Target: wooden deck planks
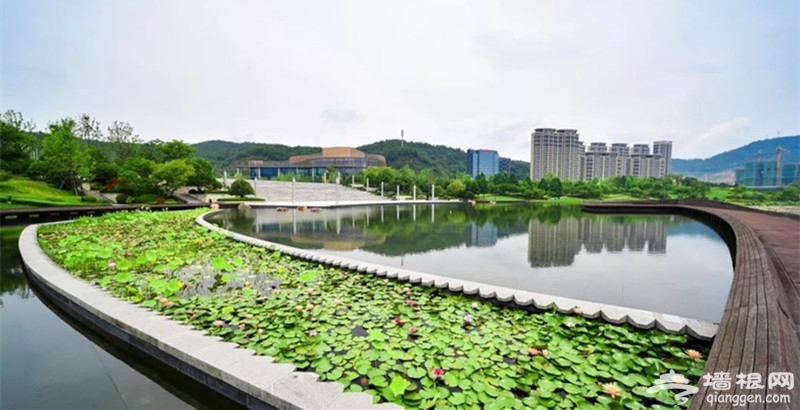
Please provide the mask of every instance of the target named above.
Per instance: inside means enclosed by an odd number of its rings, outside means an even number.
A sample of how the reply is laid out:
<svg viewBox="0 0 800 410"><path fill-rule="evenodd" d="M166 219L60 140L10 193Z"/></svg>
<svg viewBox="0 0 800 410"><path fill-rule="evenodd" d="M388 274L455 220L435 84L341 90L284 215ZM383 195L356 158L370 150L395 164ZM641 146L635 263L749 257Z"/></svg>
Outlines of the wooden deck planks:
<svg viewBox="0 0 800 410"><path fill-rule="evenodd" d="M727 409L733 407L730 403L711 405L705 400L707 395L726 393L760 396L758 402L735 408L760 409L789 409L800 408L800 348L800 218L763 212L727 204L719 204L709 201L660 201L659 203L597 204L585 204L584 209L605 212L654 212L701 213L707 216L700 219L718 217L730 228L735 238L734 275L726 307L705 368L705 373L728 372L735 384L737 373L759 373L766 388L770 372L792 372L796 377L794 389L746 389L734 385L728 392L716 392L699 384L699 391L692 400L691 409ZM766 403L766 394L789 394L791 403Z"/></svg>

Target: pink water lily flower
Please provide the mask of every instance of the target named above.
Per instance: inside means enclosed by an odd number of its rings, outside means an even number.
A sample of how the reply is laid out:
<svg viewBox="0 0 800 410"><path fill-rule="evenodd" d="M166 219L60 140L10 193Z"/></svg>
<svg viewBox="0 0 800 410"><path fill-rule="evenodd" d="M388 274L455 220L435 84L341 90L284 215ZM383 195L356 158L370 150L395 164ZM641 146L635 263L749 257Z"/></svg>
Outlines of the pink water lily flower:
<svg viewBox="0 0 800 410"><path fill-rule="evenodd" d="M111 269L115 269L116 267L116 263L112 261L109 261L108 264L108 268Z"/></svg>
<svg viewBox="0 0 800 410"><path fill-rule="evenodd" d="M312 330L310 331L309 332L309 336L313 337L317 335L317 331L316 330Z"/></svg>
<svg viewBox="0 0 800 410"><path fill-rule="evenodd" d="M464 317L464 319L465 323L469 323L469 324L473 323L474 319L473 318L470 314L466 314Z"/></svg>
<svg viewBox="0 0 800 410"><path fill-rule="evenodd" d="M397 317L393 319L393 321L396 325L400 325L402 323L402 319L398 317Z"/></svg>
<svg viewBox="0 0 800 410"><path fill-rule="evenodd" d="M433 376L436 378L442 377L444 373L444 371L443 369L439 367L435 367L432 371Z"/></svg>
<svg viewBox="0 0 800 410"><path fill-rule="evenodd" d="M413 307L418 306L418 301L414 300L407 300L407 302L406 302L408 306L412 306Z"/></svg>
<svg viewBox="0 0 800 410"><path fill-rule="evenodd" d="M409 332L412 333L416 333L418 329L417 328L416 326L412 326L409 328Z"/></svg>

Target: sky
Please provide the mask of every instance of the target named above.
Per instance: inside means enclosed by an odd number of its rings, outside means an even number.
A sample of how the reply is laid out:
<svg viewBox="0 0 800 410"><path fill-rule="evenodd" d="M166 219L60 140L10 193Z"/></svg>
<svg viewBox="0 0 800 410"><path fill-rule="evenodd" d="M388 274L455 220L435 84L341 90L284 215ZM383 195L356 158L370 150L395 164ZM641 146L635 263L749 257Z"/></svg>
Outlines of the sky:
<svg viewBox="0 0 800 410"><path fill-rule="evenodd" d="M583 141L643 143L672 139L674 158L704 158L766 137L800 134L800 14L797 1L657 1L372 1L187 1L74 1L2 0L0 22L2 61L0 108L20 111L41 129L54 119L88 113L106 126L117 120L129 122L143 139L180 139L191 143L215 139L320 146L355 146L405 135L406 140L463 148L491 148L512 159L529 160L531 132L538 127L578 129Z"/></svg>

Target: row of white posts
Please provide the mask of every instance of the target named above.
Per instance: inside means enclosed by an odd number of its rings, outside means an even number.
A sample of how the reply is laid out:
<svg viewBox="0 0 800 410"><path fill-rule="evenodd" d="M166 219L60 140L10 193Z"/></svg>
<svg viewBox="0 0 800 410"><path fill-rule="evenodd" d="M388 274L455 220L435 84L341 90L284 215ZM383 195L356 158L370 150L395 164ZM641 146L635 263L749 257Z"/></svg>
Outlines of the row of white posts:
<svg viewBox="0 0 800 410"><path fill-rule="evenodd" d="M340 178L341 174L337 174L335 195L337 206L340 202L340 192L339 188L341 182ZM296 203L295 191L296 193L296 179L293 175L292 179L291 194L291 199L292 203ZM435 200L435 184L431 184L431 201ZM417 198L417 186L414 184L413 189L412 197L415 202ZM254 191L257 191L257 182L260 177L260 169L259 172L259 178L253 178L253 185ZM380 189L381 193L381 197L384 197L384 182L381 182ZM400 188L398 184L396 187L396 198L400 197ZM369 187L369 179L367 179L366 184L367 190ZM354 184L354 176L351 176L351 184ZM223 181L227 181L227 175L224 175Z"/></svg>

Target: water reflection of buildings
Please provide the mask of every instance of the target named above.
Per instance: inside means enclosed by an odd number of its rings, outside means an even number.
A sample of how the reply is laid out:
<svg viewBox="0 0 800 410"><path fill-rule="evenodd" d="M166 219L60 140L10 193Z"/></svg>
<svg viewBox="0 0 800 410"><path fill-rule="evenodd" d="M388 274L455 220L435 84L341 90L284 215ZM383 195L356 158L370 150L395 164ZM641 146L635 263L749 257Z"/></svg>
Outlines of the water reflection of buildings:
<svg viewBox="0 0 800 410"><path fill-rule="evenodd" d="M496 244L498 237L498 229L490 223L486 223L481 226L474 222L470 222L468 229L468 233L466 245L469 247L490 247Z"/></svg>
<svg viewBox="0 0 800 410"><path fill-rule="evenodd" d="M385 242L385 236L375 235L368 235L363 228L364 223L369 224L370 218L374 212L365 207L327 209L318 214L291 209L284 213L272 212L265 212L255 213L255 220L253 224L253 236L270 240L281 239L287 239L297 246L320 246L324 249L335 250L353 250L368 245L379 244Z"/></svg>
<svg viewBox="0 0 800 410"><path fill-rule="evenodd" d="M529 241L528 258L532 267L568 266L572 264L576 255L583 249L588 253L600 253L604 249L609 252L620 252L626 249L630 251L642 251L646 248L649 254L666 254L666 232L665 225L675 220L669 216L665 223L665 219L627 220L623 223L601 218L561 218L558 223L544 223L536 219L531 220L528 227Z"/></svg>

